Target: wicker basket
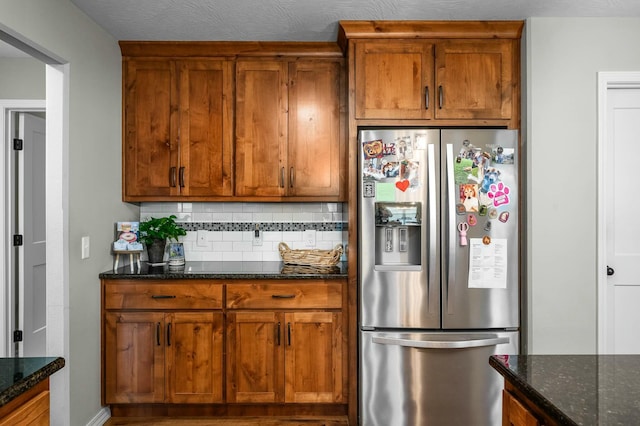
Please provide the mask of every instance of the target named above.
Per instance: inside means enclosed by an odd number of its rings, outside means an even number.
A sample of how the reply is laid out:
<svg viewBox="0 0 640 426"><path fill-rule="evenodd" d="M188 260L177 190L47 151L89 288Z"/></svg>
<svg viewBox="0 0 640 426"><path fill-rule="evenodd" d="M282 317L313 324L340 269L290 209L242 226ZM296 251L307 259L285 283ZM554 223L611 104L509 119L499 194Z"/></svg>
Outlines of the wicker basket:
<svg viewBox="0 0 640 426"><path fill-rule="evenodd" d="M290 249L286 243L280 241L278 248L282 259L285 264L290 265L317 266L333 266L338 263L343 252L343 248L342 244L338 244L333 250L294 250Z"/></svg>

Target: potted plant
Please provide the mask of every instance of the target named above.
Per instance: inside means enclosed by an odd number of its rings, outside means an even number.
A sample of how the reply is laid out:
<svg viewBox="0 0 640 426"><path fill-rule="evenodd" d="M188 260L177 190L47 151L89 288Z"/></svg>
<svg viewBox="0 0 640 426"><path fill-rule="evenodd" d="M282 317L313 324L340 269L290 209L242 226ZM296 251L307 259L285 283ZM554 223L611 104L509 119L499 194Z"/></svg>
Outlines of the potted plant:
<svg viewBox="0 0 640 426"><path fill-rule="evenodd" d="M147 248L148 257L150 263L162 263L167 239L178 241L178 237L186 235L186 231L175 222L176 216L171 214L171 216L158 218L151 217L145 221L141 222L139 226L140 238Z"/></svg>

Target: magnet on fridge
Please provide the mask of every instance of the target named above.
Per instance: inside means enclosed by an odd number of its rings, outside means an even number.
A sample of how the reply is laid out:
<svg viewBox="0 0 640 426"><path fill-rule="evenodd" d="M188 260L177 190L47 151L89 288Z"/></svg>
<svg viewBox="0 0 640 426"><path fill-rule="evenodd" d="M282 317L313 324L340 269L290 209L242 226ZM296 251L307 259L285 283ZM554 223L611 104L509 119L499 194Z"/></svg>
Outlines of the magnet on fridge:
<svg viewBox="0 0 640 426"><path fill-rule="evenodd" d="M363 197L366 198L371 198L375 197L375 183L371 181L364 181L363 184Z"/></svg>
<svg viewBox="0 0 640 426"><path fill-rule="evenodd" d="M484 230L488 232L492 231L491 230L491 227L492 225L490 221L487 221L484 227Z"/></svg>
<svg viewBox="0 0 640 426"><path fill-rule="evenodd" d="M479 215L482 216L486 216L488 211L488 209L486 205L481 205L479 211Z"/></svg>
<svg viewBox="0 0 640 426"><path fill-rule="evenodd" d="M498 219L500 222L505 223L508 221L509 217L509 212L507 211L505 211L501 213L500 214L498 218Z"/></svg>
<svg viewBox="0 0 640 426"><path fill-rule="evenodd" d="M469 214L467 220L467 221L470 226L474 226L477 224L477 220L474 214Z"/></svg>
<svg viewBox="0 0 640 426"><path fill-rule="evenodd" d="M491 243L491 238L488 236L484 236L482 239L483 244L488 245Z"/></svg>
<svg viewBox="0 0 640 426"><path fill-rule="evenodd" d="M466 210L465 206L461 203L457 203L459 204L456 204L456 211L458 215L462 215L466 214Z"/></svg>
<svg viewBox="0 0 640 426"><path fill-rule="evenodd" d="M497 209L493 208L490 208L488 212L488 215L490 219L495 219L498 217L498 213Z"/></svg>
<svg viewBox="0 0 640 426"><path fill-rule="evenodd" d="M469 226L466 222L462 222L457 225L459 231L460 237L460 245L465 247L468 243L467 238L467 232L469 228Z"/></svg>

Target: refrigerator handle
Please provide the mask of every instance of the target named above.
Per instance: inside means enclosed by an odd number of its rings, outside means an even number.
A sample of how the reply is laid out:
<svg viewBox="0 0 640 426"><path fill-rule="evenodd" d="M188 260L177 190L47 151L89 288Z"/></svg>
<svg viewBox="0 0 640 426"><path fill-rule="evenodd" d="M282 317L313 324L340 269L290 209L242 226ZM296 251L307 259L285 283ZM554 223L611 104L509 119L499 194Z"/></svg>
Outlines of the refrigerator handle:
<svg viewBox="0 0 640 426"><path fill-rule="evenodd" d="M494 346L511 342L508 336L500 337L496 335L486 335L479 339L465 339L452 341L446 340L415 340L398 338L381 336L372 338L373 343L424 349L459 349Z"/></svg>
<svg viewBox="0 0 640 426"><path fill-rule="evenodd" d="M454 299L450 296L450 292L453 288L455 281L455 266L453 260L453 253L455 252L456 230L456 220L455 216L456 202L454 170L453 144L446 144L446 163L447 199L447 221L446 225L447 233L447 249L446 253L447 259L447 275L445 283L446 287L446 305L447 313L453 313L452 301Z"/></svg>
<svg viewBox="0 0 640 426"><path fill-rule="evenodd" d="M428 275L427 288L427 310L430 311L430 287L436 283L436 255L437 251L436 247L437 243L436 220L437 216L436 207L436 199L437 193L436 189L435 148L434 144L429 144L427 148L428 176L428 192L429 228L428 249L429 251L428 256L429 258L427 266Z"/></svg>

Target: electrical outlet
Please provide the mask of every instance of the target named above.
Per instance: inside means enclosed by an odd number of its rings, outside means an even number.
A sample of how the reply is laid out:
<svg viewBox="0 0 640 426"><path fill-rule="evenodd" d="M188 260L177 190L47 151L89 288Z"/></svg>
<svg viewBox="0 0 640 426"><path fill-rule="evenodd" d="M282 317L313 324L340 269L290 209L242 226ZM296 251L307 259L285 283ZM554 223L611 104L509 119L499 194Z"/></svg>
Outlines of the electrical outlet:
<svg viewBox="0 0 640 426"><path fill-rule="evenodd" d="M315 247L316 243L316 230L305 230L303 233L303 238L306 247Z"/></svg>
<svg viewBox="0 0 640 426"><path fill-rule="evenodd" d="M200 247L206 247L207 245L208 235L208 231L206 230L197 230L197 238L196 245Z"/></svg>

